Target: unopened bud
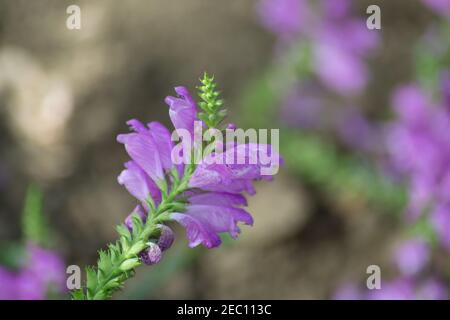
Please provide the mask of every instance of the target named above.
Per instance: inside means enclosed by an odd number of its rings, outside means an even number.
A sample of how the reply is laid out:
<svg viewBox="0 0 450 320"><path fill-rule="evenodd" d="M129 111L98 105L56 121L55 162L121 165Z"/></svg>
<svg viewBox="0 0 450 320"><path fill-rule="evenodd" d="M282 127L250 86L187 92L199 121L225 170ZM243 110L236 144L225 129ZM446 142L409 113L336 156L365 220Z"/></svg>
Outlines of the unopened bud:
<svg viewBox="0 0 450 320"><path fill-rule="evenodd" d="M162 254L160 247L157 244L150 242L147 244L150 246L139 255L142 262L146 264L147 265L152 265L157 263L161 260Z"/></svg>
<svg viewBox="0 0 450 320"><path fill-rule="evenodd" d="M174 234L172 230L168 226L161 224L157 226L160 231L160 236L157 242L157 244L161 250L161 251L165 251L170 248L174 241Z"/></svg>

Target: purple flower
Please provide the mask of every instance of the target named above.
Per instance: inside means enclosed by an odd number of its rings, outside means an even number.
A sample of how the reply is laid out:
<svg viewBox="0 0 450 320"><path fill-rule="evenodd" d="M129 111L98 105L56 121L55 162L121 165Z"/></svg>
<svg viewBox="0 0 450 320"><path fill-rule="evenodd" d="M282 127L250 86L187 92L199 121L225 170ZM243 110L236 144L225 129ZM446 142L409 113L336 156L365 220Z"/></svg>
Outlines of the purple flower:
<svg viewBox="0 0 450 320"><path fill-rule="evenodd" d="M411 276L416 274L422 270L429 260L429 248L426 242L421 239L413 239L403 243L397 250L395 254L395 260L398 267L402 274L406 276Z"/></svg>
<svg viewBox="0 0 450 320"><path fill-rule="evenodd" d="M336 0L332 1L324 0L315 2L304 0L262 0L258 9L262 24L272 32L278 35L283 42L296 40L304 42L307 46L312 48L313 70L325 86L339 94L346 95L354 95L359 93L366 85L368 81L368 72L364 61L373 51L379 43L379 36L375 33L368 30L364 19L355 19L351 13L351 2L347 0Z"/></svg>
<svg viewBox="0 0 450 320"><path fill-rule="evenodd" d="M430 300L444 300L448 299L448 291L445 283L437 279L432 278L426 280L417 290L416 297L417 295L417 299Z"/></svg>
<svg viewBox="0 0 450 320"><path fill-rule="evenodd" d="M247 190L251 195L254 191L252 184L253 180L261 178L261 161L256 160L254 164L250 164L250 159L254 153L260 150L264 146L250 144L233 146L221 154L210 155L208 159L197 167L189 183L190 187L202 189L209 192L191 195L186 200L190 203L186 207L186 213L174 213L170 216L186 228L190 246L193 247L202 244L208 248L217 247L221 242L218 233L227 232L235 239L241 230L236 226L239 221L252 226L253 220L249 213L238 207L246 204L246 200L240 193ZM228 156L235 156L243 160L241 164L225 164ZM212 163L214 158L220 158L219 163ZM208 164L210 160L212 164Z"/></svg>
<svg viewBox="0 0 450 320"><path fill-rule="evenodd" d="M166 97L165 101L169 106L169 113L170 117L175 129L183 129L187 130L193 134L194 130L194 123L197 119L197 107L195 102L188 91L185 87L180 86L175 88L175 90L179 97L174 97L170 96Z"/></svg>
<svg viewBox="0 0 450 320"><path fill-rule="evenodd" d="M410 280L404 279L399 279L391 282L386 283L382 283L382 287L379 289L374 289L369 291L367 296L369 300L411 300L415 299L415 289L413 284Z"/></svg>
<svg viewBox="0 0 450 320"><path fill-rule="evenodd" d="M318 44L315 48L315 68L319 77L326 86L343 95L351 95L355 94L365 86L367 82L367 71L365 65L358 59L344 50L340 47L330 45L325 42Z"/></svg>
<svg viewBox="0 0 450 320"><path fill-rule="evenodd" d="M189 185L193 188L199 188L210 191L223 192L240 193L246 191L250 194L254 194L253 181L259 179L270 179L270 173L273 165L281 165L283 160L270 145L250 143L252 144L243 144L229 147L223 153L217 154L209 154L204 160L196 169L190 181ZM267 174L266 178L264 173Z"/></svg>
<svg viewBox="0 0 450 320"><path fill-rule="evenodd" d="M155 183L139 165L134 161L130 161L125 164L126 169L122 171L118 178L119 184L123 185L132 195L142 202L145 207L147 206L147 201L150 197L157 203L159 203L161 199L161 193L159 189Z"/></svg>
<svg viewBox="0 0 450 320"><path fill-rule="evenodd" d="M13 300L18 298L17 295L16 277L15 276L12 272L2 267L0 267L0 300Z"/></svg>
<svg viewBox="0 0 450 320"><path fill-rule="evenodd" d="M425 92L419 87L415 85L410 85L406 86L403 86L397 89L394 93L392 103L397 114L400 118L406 124L413 126L421 126L429 120L429 116L427 110L430 103L427 98Z"/></svg>
<svg viewBox="0 0 450 320"><path fill-rule="evenodd" d="M444 300L448 299L448 292L446 284L443 281L433 278L425 280L417 290L417 299L430 300Z"/></svg>
<svg viewBox="0 0 450 320"><path fill-rule="evenodd" d="M432 102L424 91L416 85L410 85L399 88L395 93L393 99L393 105L398 117L397 121L391 124L388 129L387 144L394 165L405 177L410 184L409 192L410 198L408 209L409 218L415 219L423 213L424 209L431 205L444 206L450 201L450 159L450 137L448 133L450 126L450 110L444 106ZM443 214L437 213L435 219L442 220ZM444 229L439 231L445 240ZM446 87L445 83L441 86Z"/></svg>
<svg viewBox="0 0 450 320"><path fill-rule="evenodd" d="M165 126L158 122L150 122L148 125L150 134L151 134L155 142L161 162L163 169L167 171L171 170L173 165L172 162L171 153L173 148L173 144L169 130Z"/></svg>
<svg viewBox="0 0 450 320"><path fill-rule="evenodd" d="M324 113L327 111L324 107L324 101L321 95L321 93L316 86L306 83L307 84L299 84L287 95L282 104L281 111L281 119L287 124L291 126L308 129L316 129L322 127L324 124Z"/></svg>
<svg viewBox="0 0 450 320"><path fill-rule="evenodd" d="M26 270L17 275L15 284L17 291L17 298L15 299L22 300L44 300L46 297L46 292L47 288L41 281L38 275L32 272Z"/></svg>
<svg viewBox="0 0 450 320"><path fill-rule="evenodd" d="M365 298L364 297L360 289L356 285L352 283L348 283L339 287L334 294L333 299L336 300L362 300Z"/></svg>
<svg viewBox="0 0 450 320"><path fill-rule="evenodd" d="M66 279L65 272L65 266L60 256L53 251L47 250L32 244L30 244L28 248L29 259L26 265L26 270L32 273L40 278L42 282L48 286L53 285L59 288L64 288Z"/></svg>
<svg viewBox="0 0 450 320"><path fill-rule="evenodd" d="M322 1L322 5L325 16L329 19L338 20L344 19L350 15L351 11L351 0L334 0L330 1Z"/></svg>
<svg viewBox="0 0 450 320"><path fill-rule="evenodd" d="M218 233L228 232L234 239L241 232L236 223L243 222L248 225L253 225L253 220L249 213L242 209L230 206L223 206L215 205L208 200L203 204L196 204L188 205L185 213L174 213L170 216L186 228L190 246L194 247L201 244L208 248L212 248L220 245L221 241Z"/></svg>
<svg viewBox="0 0 450 320"><path fill-rule="evenodd" d="M126 134L122 134L117 137L118 142L123 143L129 155L136 164L143 169L146 174L157 184L164 180L163 168L160 155L158 151L158 146L150 131L143 124L136 120L131 120L127 122L134 132Z"/></svg>
<svg viewBox="0 0 450 320"><path fill-rule="evenodd" d="M66 280L65 267L60 256L53 252L39 247L33 244L29 244L27 248L27 255L21 268L15 272L0 268L0 300L5 299L34 300L38 300L45 299L50 291L57 293L63 293L65 290L65 282Z"/></svg>
<svg viewBox="0 0 450 320"><path fill-rule="evenodd" d="M349 108L348 110L344 110L337 125L338 134L343 141L345 143L350 147L366 151L376 151L378 146L378 134L372 124L355 108Z"/></svg>
<svg viewBox="0 0 450 320"><path fill-rule="evenodd" d="M426 5L437 14L445 16L448 19L450 19L450 1L446 0L422 0L424 3Z"/></svg>
<svg viewBox="0 0 450 320"><path fill-rule="evenodd" d="M238 194L234 194L218 192L210 192L191 196L189 199L190 205L188 205L185 213L176 213L172 214L172 218L180 223L187 229L190 246L193 247L201 243L207 247L210 248L220 245L221 241L217 234L223 232L227 232L235 239L240 231L236 223L243 222L248 225L253 225L253 220L248 212L236 206L246 205L246 201L244 197Z"/></svg>
<svg viewBox="0 0 450 320"><path fill-rule="evenodd" d="M306 0L261 0L257 9L263 24L270 31L282 38L288 39L291 38L300 32L302 28L306 27L309 21L309 17L310 13L309 6Z"/></svg>
<svg viewBox="0 0 450 320"><path fill-rule="evenodd" d="M434 227L442 245L450 251L450 211L448 206L443 204L439 204L432 214L431 218L431 222Z"/></svg>
<svg viewBox="0 0 450 320"><path fill-rule="evenodd" d="M253 181L261 179L271 180L273 171L277 170L282 161L279 155L270 145L249 143L240 145L233 143L225 145L223 150L210 153L195 168L194 172L180 170L172 161L173 146L170 133L163 125L153 122L145 126L137 120L127 122L134 132L119 135L117 140L123 143L132 160L125 164L126 169L120 174L118 181L134 196L142 203L134 210L144 221L147 215L145 211L152 210L147 204L151 198L156 206L166 199L160 190L169 192L176 188L171 184L187 177L185 188L173 201L177 201L176 212L172 212L169 217L183 226L186 230L189 246L193 247L202 244L209 249L221 244L220 233L228 233L235 239L240 231L238 223L253 225L253 220L250 214L240 207L246 205L246 200L242 193L254 194ZM170 106L169 115L176 130L185 129L193 136L194 130L194 122L198 119L196 104L185 87L174 88L179 97L168 97L164 100ZM158 242L139 254L145 264L153 264L159 261L161 253L170 247L174 238L172 229L159 224L160 234ZM131 215L126 218L125 225L132 230ZM228 130L236 129L234 125L229 125ZM171 176L175 172L179 173L177 177ZM194 150L197 146L194 142Z"/></svg>

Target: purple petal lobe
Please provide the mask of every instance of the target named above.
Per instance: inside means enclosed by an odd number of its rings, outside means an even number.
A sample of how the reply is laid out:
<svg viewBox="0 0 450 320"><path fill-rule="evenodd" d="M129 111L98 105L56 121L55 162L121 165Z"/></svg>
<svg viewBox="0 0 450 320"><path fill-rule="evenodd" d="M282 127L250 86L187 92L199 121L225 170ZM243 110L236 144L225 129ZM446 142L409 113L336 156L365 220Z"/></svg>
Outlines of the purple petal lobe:
<svg viewBox="0 0 450 320"><path fill-rule="evenodd" d="M217 205L220 206L246 206L247 202L244 196L237 194L222 192L208 192L206 193L198 194L194 195L189 198L189 202L192 204Z"/></svg>
<svg viewBox="0 0 450 320"><path fill-rule="evenodd" d="M408 241L404 243L398 248L396 253L395 258L397 265L400 270L405 276L409 276L414 275L421 271L428 262L429 260L429 248L427 244L421 239L414 239Z"/></svg>
<svg viewBox="0 0 450 320"><path fill-rule="evenodd" d="M118 141L124 144L127 151L131 158L157 183L163 179L164 177L161 161L157 146L152 136L147 132L134 133L124 134L118 136Z"/></svg>
<svg viewBox="0 0 450 320"><path fill-rule="evenodd" d="M173 147L173 143L171 139L171 135L169 131L165 126L158 122L152 122L148 124L152 136L156 144L160 157L162 166L166 170L172 170L172 163L171 154Z"/></svg>
<svg viewBox="0 0 450 320"><path fill-rule="evenodd" d="M194 101L188 91L185 87L176 87L175 90L180 97L178 98L170 96L166 97L165 101L169 106L169 115L176 130L177 129L184 129L189 131L193 136L194 128L194 122L197 118L197 109Z"/></svg>
<svg viewBox="0 0 450 320"><path fill-rule="evenodd" d="M161 199L161 194L159 189L154 182L146 173L135 161L130 161L125 164L126 169L122 171L118 178L118 182L126 188L132 195L145 204L147 199L151 196L153 200L157 203L159 203Z"/></svg>
<svg viewBox="0 0 450 320"><path fill-rule="evenodd" d="M189 246L194 247L202 243L206 248L211 248L219 246L222 243L220 238L209 225L206 225L199 221L195 218L187 214L176 213L172 213L171 218L179 223L186 229L187 237L189 241Z"/></svg>

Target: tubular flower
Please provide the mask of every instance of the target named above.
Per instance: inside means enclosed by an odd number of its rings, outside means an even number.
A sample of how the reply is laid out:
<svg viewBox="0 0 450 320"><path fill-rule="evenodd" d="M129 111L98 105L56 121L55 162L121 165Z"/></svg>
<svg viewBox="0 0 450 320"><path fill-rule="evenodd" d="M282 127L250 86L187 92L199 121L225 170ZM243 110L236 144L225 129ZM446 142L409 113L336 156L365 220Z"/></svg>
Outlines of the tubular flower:
<svg viewBox="0 0 450 320"><path fill-rule="evenodd" d="M250 214L240 207L246 205L246 200L242 194L245 190L249 194L255 194L252 182L265 177L261 173L263 168L269 168L271 164L263 159L269 155L278 157L269 145L252 143L254 144L231 144L221 153L212 153L206 156L200 164L190 173L186 171L176 178L182 181L185 176L187 184L184 191L196 191L191 194L185 193L176 197L180 204L181 209L171 213L168 219L176 221L186 229L190 247L201 244L208 248L217 247L221 242L219 233L227 232L235 239L241 231L237 225L240 222L252 226L253 220ZM137 120L128 121L133 133L118 135L118 141L124 144L126 149L132 160L125 164L126 169L120 174L118 181L148 209L148 202L158 205L161 200L161 193L157 186L164 185L162 192L170 192L171 186L166 184L166 177L173 180L172 174L178 171L171 158L173 144L168 129L158 122L153 122L146 126ZM175 87L179 97L168 96L165 100L169 107L169 113L174 126L178 130L183 129L194 134L194 121L198 121L196 104L186 88L182 87ZM142 214L141 206L134 210L144 222L147 217ZM127 218L126 225L131 228L131 216ZM239 164L233 164L233 160L239 160Z"/></svg>
<svg viewBox="0 0 450 320"><path fill-rule="evenodd" d="M197 136L198 130L211 130L215 133L227 132L236 133L238 129L232 124L219 128L226 114L212 77L205 74L198 89L201 100L197 105L186 87L175 87L176 97L170 96L165 99L176 134L172 135L165 126L157 122L151 122L146 125L135 119L127 121L132 132L118 135L117 141L123 144L131 160L125 163L125 169L119 174L118 181L139 203L126 218L123 225L116 227L121 238L114 244L110 244L107 251L100 251L100 257L96 268L87 268L86 290L82 289L73 292L74 299L107 299L122 286L124 281L132 275L134 268L142 264L151 265L158 263L166 250L170 248L174 240L173 230L165 224L177 222L186 230L189 247L201 245L211 248L221 245L220 233L227 233L234 239L240 234L239 222L248 225L253 225L253 217L243 208L247 204L244 192L254 195L253 181L258 180L270 180L278 169L281 159L279 155L271 145L254 143L240 144L234 141L224 143L219 139L207 144L202 136L199 142ZM180 142L176 146L172 138L179 138Z"/></svg>
<svg viewBox="0 0 450 320"><path fill-rule="evenodd" d="M421 87L414 85L404 86L397 90L393 99L393 104L399 119L389 125L387 144L394 164L399 172L403 173L409 184L410 203L408 208L409 218L415 219L429 213L431 223L444 247L450 248L450 233L446 226L450 225L450 212L449 208L450 200L450 140L448 133L450 126L450 110L448 106L448 79L445 72L442 81L442 98L437 102L432 101Z"/></svg>
<svg viewBox="0 0 450 320"><path fill-rule="evenodd" d="M378 36L367 29L364 19L355 18L351 11L352 0L321 0L317 1L299 0L260 0L258 10L262 23L268 30L276 35L284 43L299 40L309 46L311 50L312 72L316 74L323 84L332 91L345 96L351 96L360 93L365 87L369 79L366 62L372 51L377 47L379 40Z"/></svg>

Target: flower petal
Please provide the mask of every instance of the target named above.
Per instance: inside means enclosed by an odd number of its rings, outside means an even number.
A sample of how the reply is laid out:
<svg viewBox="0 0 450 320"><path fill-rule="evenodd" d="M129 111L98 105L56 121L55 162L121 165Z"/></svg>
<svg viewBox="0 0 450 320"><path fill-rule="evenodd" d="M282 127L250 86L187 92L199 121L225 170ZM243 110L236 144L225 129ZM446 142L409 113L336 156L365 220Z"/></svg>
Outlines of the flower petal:
<svg viewBox="0 0 450 320"><path fill-rule="evenodd" d="M208 226L217 233L225 232L229 232L232 237L236 238L240 231L237 226L238 220L252 226L253 222L252 216L243 209L223 206L209 205L188 205L186 213L187 214L196 219L204 225Z"/></svg>
<svg viewBox="0 0 450 320"><path fill-rule="evenodd" d="M189 241L189 246L194 247L202 243L205 247L210 248L216 247L221 244L221 240L219 236L207 225L205 225L193 217L186 214L178 213L172 213L171 218L179 223L186 229L187 237Z"/></svg>
<svg viewBox="0 0 450 320"><path fill-rule="evenodd" d="M247 202L244 196L237 194L222 192L207 192L203 193L194 195L189 198L189 202L192 204L204 204L209 205L230 206L246 206Z"/></svg>
<svg viewBox="0 0 450 320"><path fill-rule="evenodd" d="M134 161L130 161L125 164L126 169L122 171L118 178L118 183L124 186L132 195L145 204L149 197L151 196L155 203L159 203L161 200L161 193L159 189L155 183L138 164Z"/></svg>
<svg viewBox="0 0 450 320"><path fill-rule="evenodd" d="M117 137L118 142L125 144L125 147L130 157L149 175L151 179L157 183L163 179L164 177L161 161L157 146L152 136L147 132L122 134Z"/></svg>
<svg viewBox="0 0 450 320"><path fill-rule="evenodd" d="M172 162L171 155L173 147L173 143L171 139L171 135L169 131L165 126L158 122L150 122L148 125L151 134L156 144L160 157L162 166L166 170L172 170Z"/></svg>
<svg viewBox="0 0 450 320"><path fill-rule="evenodd" d="M165 101L170 107L169 111L169 115L173 124L176 129L187 129L192 135L194 130L194 122L197 118L197 109L194 101L188 91L186 87L176 87L175 90L180 97L179 98L170 96L166 97Z"/></svg>

